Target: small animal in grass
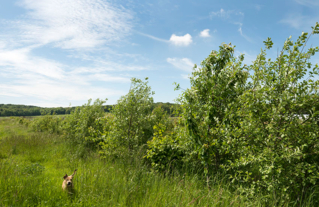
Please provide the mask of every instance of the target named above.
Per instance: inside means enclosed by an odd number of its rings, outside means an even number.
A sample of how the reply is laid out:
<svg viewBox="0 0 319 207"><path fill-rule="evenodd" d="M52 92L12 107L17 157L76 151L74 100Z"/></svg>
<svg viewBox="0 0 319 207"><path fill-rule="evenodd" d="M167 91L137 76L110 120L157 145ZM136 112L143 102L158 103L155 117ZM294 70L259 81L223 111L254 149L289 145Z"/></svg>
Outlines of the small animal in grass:
<svg viewBox="0 0 319 207"><path fill-rule="evenodd" d="M63 191L67 191L68 193L72 193L73 191L74 186L73 182L73 178L76 173L77 169L75 169L73 174L69 176L67 174L63 177L64 179L63 184L62 182L62 187Z"/></svg>

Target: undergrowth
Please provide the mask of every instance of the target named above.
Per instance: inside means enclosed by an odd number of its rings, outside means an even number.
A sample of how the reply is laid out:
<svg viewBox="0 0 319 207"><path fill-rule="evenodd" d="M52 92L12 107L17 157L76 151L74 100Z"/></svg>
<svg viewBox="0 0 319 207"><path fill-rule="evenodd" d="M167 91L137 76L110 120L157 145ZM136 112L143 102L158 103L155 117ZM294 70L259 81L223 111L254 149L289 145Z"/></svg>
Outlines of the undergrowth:
<svg viewBox="0 0 319 207"><path fill-rule="evenodd" d="M313 206L318 191L313 191L306 201L294 201L284 200L280 195L272 194L258 194L252 199L240 194L232 184L225 180L223 175L216 175L210 178L210 184L208 188L201 174L193 170L175 171L160 174L153 171L138 158L131 158L114 160L100 159L98 154L94 152L82 156L77 153L77 149L60 136L41 132L32 132L23 126L15 124L15 120L7 119L0 119L1 129L6 128L6 134L1 133L0 142L0 206L277 206ZM74 169L79 169L74 180L76 193L72 195L63 192L61 187L63 179L62 178L65 173L72 173ZM271 203L263 203L262 201L265 196L271 197Z"/></svg>

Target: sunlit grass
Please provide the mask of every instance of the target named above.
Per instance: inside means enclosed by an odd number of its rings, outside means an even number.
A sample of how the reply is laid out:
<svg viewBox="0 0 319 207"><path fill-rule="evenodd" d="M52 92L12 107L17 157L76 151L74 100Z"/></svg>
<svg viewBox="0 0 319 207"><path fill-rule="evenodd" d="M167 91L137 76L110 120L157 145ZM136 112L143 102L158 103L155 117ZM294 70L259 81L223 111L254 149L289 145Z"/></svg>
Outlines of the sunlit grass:
<svg viewBox="0 0 319 207"><path fill-rule="evenodd" d="M71 145L61 137L44 133L35 133L20 125L15 124L13 119L0 119L0 129L5 132L0 135L0 206L265 206L261 199L263 195L257 195L252 199L239 194L233 186L225 181L222 176L213 177L209 189L202 176L195 173L173 173L169 175L160 174L153 172L138 158L124 159L112 161L98 159L98 154L92 153L83 157L79 156L77 147ZM61 187L64 175L73 173L74 169L78 170L74 180L76 192L73 196L63 192ZM280 200L280 196L273 196L272 201L266 205L275 206ZM281 202L279 206L293 206L293 202ZM312 206L311 200L300 203L306 206Z"/></svg>

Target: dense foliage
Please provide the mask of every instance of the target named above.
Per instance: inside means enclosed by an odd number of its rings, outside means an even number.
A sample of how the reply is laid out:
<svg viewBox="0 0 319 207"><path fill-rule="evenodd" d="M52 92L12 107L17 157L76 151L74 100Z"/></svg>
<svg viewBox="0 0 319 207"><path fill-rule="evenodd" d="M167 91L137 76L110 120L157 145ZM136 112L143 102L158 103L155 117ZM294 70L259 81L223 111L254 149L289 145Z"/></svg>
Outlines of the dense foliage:
<svg viewBox="0 0 319 207"><path fill-rule="evenodd" d="M86 105L85 103L82 107L77 107L70 115L66 117L64 126L66 138L70 140L71 143L87 147L94 147L96 142L95 140L91 139L91 135L90 130L98 125L97 120L101 118L105 115L102 106L106 101L99 99L95 100L93 104L91 104L92 100L90 99Z"/></svg>
<svg viewBox="0 0 319 207"><path fill-rule="evenodd" d="M103 140L101 144L103 150L103 154L120 156L138 150L142 146L146 144L148 140L150 140L153 134L153 127L155 123L160 123L162 119L167 118L161 108L152 109L153 103L153 98L152 96L154 93L148 85L147 78L146 78L144 83L141 79L132 78L131 88L128 94L120 98L112 110L112 125L107 133L107 136L103 136Z"/></svg>
<svg viewBox="0 0 319 207"><path fill-rule="evenodd" d="M232 175L231 180L239 182L248 183L253 187L266 189L270 192L276 190L285 192L289 191L299 196L307 189L317 184L319 180L319 157L318 126L319 110L313 106L318 100L319 95L318 64L313 65L309 58L319 51L319 47L312 47L305 51L306 44L309 37L307 33L303 33L294 44L290 36L286 41L278 57L274 60L266 59L266 50L262 50L253 64L249 68L251 81L247 83L247 90L238 98L238 107L234 107L227 113L230 115L235 114L238 120L231 119L231 123L237 123L238 127L225 127L224 131L232 150L232 159L224 166ZM273 44L271 38L264 42L268 50ZM311 34L319 34L319 27L317 23ZM303 114L303 110L307 110L307 115Z"/></svg>
<svg viewBox="0 0 319 207"><path fill-rule="evenodd" d="M315 47L305 50L306 43L311 34L303 33L294 44L291 37L287 39L279 56L274 61L266 57L266 50L271 48L273 44L270 38L265 41L266 49L262 50L251 66L242 65L243 55L234 58L234 47L226 44L221 45L219 52L213 51L202 63L201 69L195 65L190 81L192 87L184 91L179 99L182 109L180 121L185 124L178 127L176 133L183 131L184 136L161 136L157 134L149 144L150 149L147 158L151 159L153 167L170 168L168 161L172 156L170 152L176 153L183 149L179 156L185 156L178 159L186 164L190 160L197 160L203 167L207 178L217 173L224 173L233 183L237 183L243 193L253 196L260 191L279 192L288 199L289 195L302 199L306 192L318 184L319 176L319 156L318 124L319 112L317 106L319 94L318 64L312 65L310 59L319 49ZM319 23L313 29L312 34L319 34Z"/></svg>

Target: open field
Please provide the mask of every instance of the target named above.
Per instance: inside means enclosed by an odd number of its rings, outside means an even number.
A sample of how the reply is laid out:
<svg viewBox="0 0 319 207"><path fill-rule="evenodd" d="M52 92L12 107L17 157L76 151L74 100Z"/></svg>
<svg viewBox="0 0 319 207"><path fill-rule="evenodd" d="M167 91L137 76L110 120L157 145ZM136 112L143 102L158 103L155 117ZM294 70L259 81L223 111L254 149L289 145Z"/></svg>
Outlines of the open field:
<svg viewBox="0 0 319 207"><path fill-rule="evenodd" d="M164 177L151 172L145 168L140 161L136 160L132 163L126 162L109 162L105 160L101 160L93 152L89 157L81 159L73 152L74 148L57 136L43 133L35 133L22 126L15 124L13 119L3 117L0 121L1 138L0 151L0 206L7 206L119 206L196 206L200 205L219 206L240 206L247 205L256 206L259 201L248 201L244 198L229 191L226 186L216 183L215 189L206 189L197 176L180 176ZM69 196L62 192L61 186L64 173L72 173L74 169L79 169L74 181L77 194Z"/></svg>

